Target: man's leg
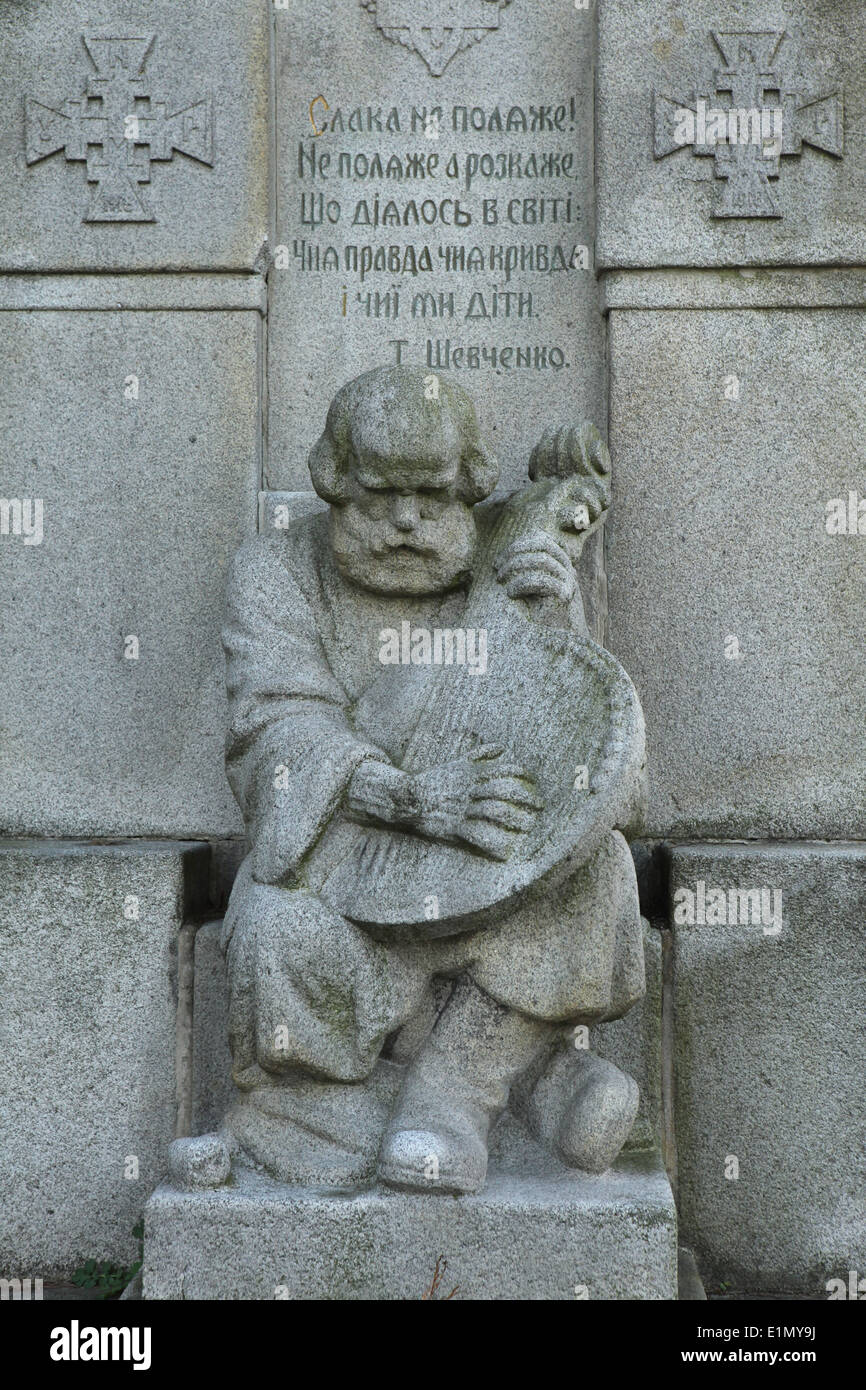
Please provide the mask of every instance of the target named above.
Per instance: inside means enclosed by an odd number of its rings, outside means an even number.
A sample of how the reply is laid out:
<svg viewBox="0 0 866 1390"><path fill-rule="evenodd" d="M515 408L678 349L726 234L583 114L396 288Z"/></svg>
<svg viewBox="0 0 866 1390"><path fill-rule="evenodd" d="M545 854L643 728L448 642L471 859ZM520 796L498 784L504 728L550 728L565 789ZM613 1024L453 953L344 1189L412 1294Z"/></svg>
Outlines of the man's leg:
<svg viewBox="0 0 866 1390"><path fill-rule="evenodd" d="M450 999L427 1040L411 1066L383 1141L378 1174L389 1185L466 1193L477 1191L484 1185L487 1167L487 1141L491 1124L506 1106L512 1082L530 1063L552 1034L551 1026L499 1004L464 975L458 979Z"/></svg>
<svg viewBox="0 0 866 1390"><path fill-rule="evenodd" d="M380 945L308 892L289 891L253 881L248 860L235 881L224 933L230 990L230 1034L234 1079L240 1092L225 1121L228 1142L275 1177L287 1182L344 1185L372 1177L381 1135L403 1071L380 1057L385 1038L407 1020L418 1006L427 982L426 970L400 951Z"/></svg>
<svg viewBox="0 0 866 1390"><path fill-rule="evenodd" d="M465 937L452 952L467 971L410 1071L383 1144L379 1169L383 1179L396 1185L474 1192L484 1183L489 1127L507 1102L512 1083L570 1026L620 1016L644 991L643 946L635 870L624 838L614 831L592 859L554 894L542 889L511 913L501 926ZM545 1094L546 1127L532 1126L568 1164L597 1171L612 1162L630 1132L638 1099L636 1083L608 1063L566 1052L564 1066L557 1064L549 1084L545 1057L533 1071ZM444 940L439 946L444 958L449 952Z"/></svg>
<svg viewBox="0 0 866 1390"><path fill-rule="evenodd" d="M567 1164L592 1172L604 1171L616 1159L632 1128L640 1096L634 1080L609 1062L573 1045L567 1035L578 1025L588 1026L623 1015L645 992L643 933L632 853L622 835L613 831L594 856L552 895L542 891L517 909L501 929L482 938L473 969L474 977L491 996L534 1017L545 1017L560 1023L561 1043L516 1086L512 1107L537 1138L550 1145Z"/></svg>

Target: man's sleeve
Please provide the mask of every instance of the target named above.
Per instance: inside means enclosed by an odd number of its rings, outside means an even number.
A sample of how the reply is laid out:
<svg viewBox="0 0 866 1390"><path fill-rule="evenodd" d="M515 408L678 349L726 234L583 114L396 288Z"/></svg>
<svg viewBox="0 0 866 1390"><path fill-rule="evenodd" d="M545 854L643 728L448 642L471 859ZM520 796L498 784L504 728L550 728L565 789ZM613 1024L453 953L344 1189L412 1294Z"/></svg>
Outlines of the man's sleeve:
<svg viewBox="0 0 866 1390"><path fill-rule="evenodd" d="M388 761L384 752L357 737L348 720L349 698L330 670L311 606L291 569L284 564L273 541L249 541L236 556L229 579L223 642L226 655L230 722L226 745L227 777L243 813L252 845L253 876L262 883L297 882L301 861L326 828L356 767L366 758ZM292 544L288 536L279 543Z"/></svg>

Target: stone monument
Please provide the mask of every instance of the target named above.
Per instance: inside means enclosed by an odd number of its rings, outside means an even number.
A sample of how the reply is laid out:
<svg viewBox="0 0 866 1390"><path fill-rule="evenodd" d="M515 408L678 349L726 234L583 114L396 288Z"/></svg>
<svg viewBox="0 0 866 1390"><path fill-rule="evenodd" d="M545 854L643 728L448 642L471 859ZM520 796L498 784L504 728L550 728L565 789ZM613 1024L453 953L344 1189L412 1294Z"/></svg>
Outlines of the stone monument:
<svg viewBox="0 0 866 1390"><path fill-rule="evenodd" d="M866 373L866 7L851 0L561 0L147 0L0 3L0 149L0 1001L0 1297L90 1274L129 1284L145 1208L144 1298L674 1298L675 1220L710 1295L866 1298L866 980L864 976L866 468L862 443ZM229 564L253 534L231 581L229 715L221 634ZM639 693L652 775L641 829L640 715L619 660Z"/></svg>
<svg viewBox="0 0 866 1390"><path fill-rule="evenodd" d="M585 1196L578 1174L606 1174L628 1138L639 1105L636 1081L580 1043L590 1025L623 1015L644 992L643 936L634 866L625 836L638 829L644 808L645 739L638 697L620 664L589 637L573 566L587 537L601 525L609 502L610 457L594 425L548 431L531 454L527 487L496 495L497 463L481 438L473 403L456 381L403 364L368 371L337 392L309 461L313 486L329 507L243 545L232 570L224 635L230 710L226 771L246 821L250 851L235 881L222 935L230 988L229 1029L236 1097L218 1134L175 1141L170 1182L151 1202L151 1216L171 1245L171 1209L181 1202L181 1229L221 1193L251 1204L253 1225L276 1199L290 1227L298 1201L344 1213L358 1197L412 1227L424 1229L446 1196L483 1192L491 1142L507 1175L517 1162L528 1176L558 1184L558 1206L577 1210ZM388 1280L389 1241L366 1235L367 1284L350 1296L411 1296L406 1286ZM299 1296L327 1296L335 1275L311 1253L300 1278L275 1271L270 1282ZM564 1297L549 1234L521 1288L543 1297ZM166 1245L160 1247L151 1296L165 1296ZM228 1268L212 1254L201 1262L220 1281ZM393 1193L425 1194L395 1206Z"/></svg>

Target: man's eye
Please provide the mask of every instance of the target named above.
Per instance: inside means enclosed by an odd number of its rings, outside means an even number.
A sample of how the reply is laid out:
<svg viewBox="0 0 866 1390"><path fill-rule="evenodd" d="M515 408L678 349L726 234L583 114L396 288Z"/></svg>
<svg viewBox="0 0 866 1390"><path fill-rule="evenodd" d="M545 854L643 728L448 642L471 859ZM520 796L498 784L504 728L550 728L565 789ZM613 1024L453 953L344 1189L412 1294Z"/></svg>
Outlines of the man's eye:
<svg viewBox="0 0 866 1390"><path fill-rule="evenodd" d="M419 509L422 517L434 517L439 515L445 507L447 499L443 496L434 494L429 494L419 497Z"/></svg>
<svg viewBox="0 0 866 1390"><path fill-rule="evenodd" d="M363 507L367 514L373 516L384 516L387 512L389 503L387 495L380 491L367 490L364 495L362 502Z"/></svg>

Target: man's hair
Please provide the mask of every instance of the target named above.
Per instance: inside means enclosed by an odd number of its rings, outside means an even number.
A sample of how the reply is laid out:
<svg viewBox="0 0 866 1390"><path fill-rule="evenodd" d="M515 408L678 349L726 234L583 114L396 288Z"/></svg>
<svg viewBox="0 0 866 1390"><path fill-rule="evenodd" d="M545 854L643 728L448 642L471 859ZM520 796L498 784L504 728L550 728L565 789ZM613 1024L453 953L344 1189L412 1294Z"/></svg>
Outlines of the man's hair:
<svg viewBox="0 0 866 1390"><path fill-rule="evenodd" d="M444 455L458 451L460 464L455 494L472 505L489 496L498 481L498 463L481 441L474 405L464 390L446 377L437 373L438 396L428 400L429 372L421 368L401 365L377 368L354 379L338 391L329 408L325 430L308 457L313 486L320 497L332 504L346 500L349 474L361 452L402 458L429 457L437 448Z"/></svg>

